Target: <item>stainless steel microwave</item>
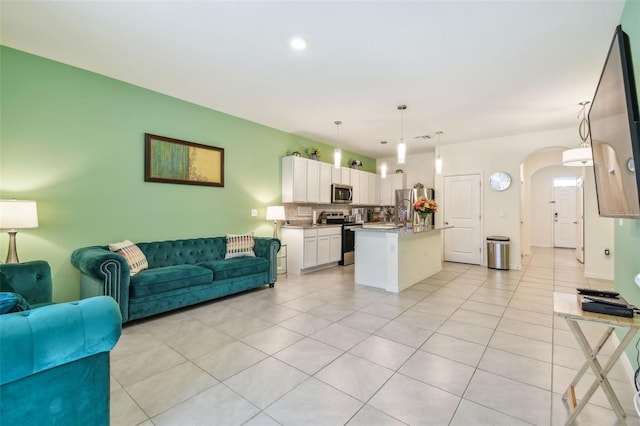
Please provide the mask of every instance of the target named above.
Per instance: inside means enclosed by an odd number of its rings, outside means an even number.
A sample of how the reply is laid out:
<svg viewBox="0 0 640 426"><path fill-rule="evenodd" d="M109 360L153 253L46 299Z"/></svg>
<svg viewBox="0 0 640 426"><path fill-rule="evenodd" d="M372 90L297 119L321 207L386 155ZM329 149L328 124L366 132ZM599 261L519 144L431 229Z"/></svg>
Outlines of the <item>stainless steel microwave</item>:
<svg viewBox="0 0 640 426"><path fill-rule="evenodd" d="M331 184L331 202L338 204L348 204L352 203L353 191L352 186L347 185L335 184Z"/></svg>

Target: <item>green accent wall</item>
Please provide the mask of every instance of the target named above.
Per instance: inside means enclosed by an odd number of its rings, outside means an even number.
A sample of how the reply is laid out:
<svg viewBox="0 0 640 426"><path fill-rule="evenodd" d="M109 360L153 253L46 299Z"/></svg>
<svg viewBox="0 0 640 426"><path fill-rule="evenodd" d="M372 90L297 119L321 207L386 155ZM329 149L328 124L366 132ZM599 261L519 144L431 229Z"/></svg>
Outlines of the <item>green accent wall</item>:
<svg viewBox="0 0 640 426"><path fill-rule="evenodd" d="M90 72L0 45L0 198L32 199L38 202L39 228L20 231L16 239L20 261L44 259L52 265L55 301L75 300L79 297L79 272L69 264L73 249L90 245L102 245L127 239L137 242L221 235L254 231L258 235L271 236L273 226L265 220L266 206L281 203L281 157L295 151L303 153L308 146L319 146L322 151L321 161L332 162L332 146L284 132ZM224 188L144 182L144 132L224 148L225 152L225 184ZM361 158L367 171L376 172L376 160L343 150L343 165L354 156ZM5 260L9 240L5 231L0 237L0 257ZM258 209L258 217L251 217L250 209Z"/></svg>
<svg viewBox="0 0 640 426"><path fill-rule="evenodd" d="M640 273L640 220L615 220L615 264L614 268L615 282L615 288L633 304L640 306L640 289L634 282L634 276ZM620 22L624 31L629 35L634 70L634 74L637 90L640 89L640 24L640 0L630 0L626 2ZM634 368L638 368L635 345L630 345L626 352L627 356ZM623 337L618 333L619 338Z"/></svg>

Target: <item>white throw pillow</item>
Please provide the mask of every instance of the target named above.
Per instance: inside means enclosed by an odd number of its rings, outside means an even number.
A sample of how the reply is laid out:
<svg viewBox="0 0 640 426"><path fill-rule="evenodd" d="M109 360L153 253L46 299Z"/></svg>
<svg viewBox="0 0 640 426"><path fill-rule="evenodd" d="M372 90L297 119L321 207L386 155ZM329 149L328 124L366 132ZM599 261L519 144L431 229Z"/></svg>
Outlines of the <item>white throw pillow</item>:
<svg viewBox="0 0 640 426"><path fill-rule="evenodd" d="M227 251L224 259L239 257L255 257L254 248L255 243L253 233L248 234L242 234L238 235L230 234L226 234L226 247Z"/></svg>
<svg viewBox="0 0 640 426"><path fill-rule="evenodd" d="M144 254L137 245L126 239L125 241L108 245L110 250L124 257L130 268L130 275L134 275L143 270L148 269L148 262Z"/></svg>

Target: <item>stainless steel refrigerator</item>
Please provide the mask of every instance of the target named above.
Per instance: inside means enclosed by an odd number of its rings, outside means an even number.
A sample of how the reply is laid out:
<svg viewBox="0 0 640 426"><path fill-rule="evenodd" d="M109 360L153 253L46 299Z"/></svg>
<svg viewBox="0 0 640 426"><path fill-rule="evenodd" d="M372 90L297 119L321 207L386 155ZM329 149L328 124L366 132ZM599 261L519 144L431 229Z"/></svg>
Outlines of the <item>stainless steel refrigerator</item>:
<svg viewBox="0 0 640 426"><path fill-rule="evenodd" d="M413 204L421 195L429 199L435 199L435 191L431 188L413 188L411 189L406 189L396 190L395 197L395 221L398 223L403 222L408 217L413 218ZM430 220L432 227L435 223L434 219L435 215L431 215Z"/></svg>

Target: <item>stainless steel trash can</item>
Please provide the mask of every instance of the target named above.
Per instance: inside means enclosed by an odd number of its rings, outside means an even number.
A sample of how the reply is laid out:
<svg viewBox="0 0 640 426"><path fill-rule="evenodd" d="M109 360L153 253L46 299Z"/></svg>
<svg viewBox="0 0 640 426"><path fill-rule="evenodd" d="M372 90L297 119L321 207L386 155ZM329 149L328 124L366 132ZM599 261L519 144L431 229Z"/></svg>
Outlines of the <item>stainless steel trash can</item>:
<svg viewBox="0 0 640 426"><path fill-rule="evenodd" d="M488 268L503 270L509 270L509 249L510 241L509 237L501 236L489 236L487 239L487 264Z"/></svg>

